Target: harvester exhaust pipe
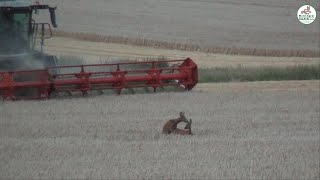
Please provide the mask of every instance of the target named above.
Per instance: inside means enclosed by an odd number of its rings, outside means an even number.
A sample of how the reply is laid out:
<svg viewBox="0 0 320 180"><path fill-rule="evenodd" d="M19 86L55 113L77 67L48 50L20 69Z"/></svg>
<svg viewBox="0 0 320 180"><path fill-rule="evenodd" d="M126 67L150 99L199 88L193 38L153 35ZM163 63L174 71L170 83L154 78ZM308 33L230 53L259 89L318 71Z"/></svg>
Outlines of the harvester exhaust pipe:
<svg viewBox="0 0 320 180"><path fill-rule="evenodd" d="M49 10L51 22L54 28L57 28L58 27L56 21L56 17L55 13L56 7L49 7Z"/></svg>

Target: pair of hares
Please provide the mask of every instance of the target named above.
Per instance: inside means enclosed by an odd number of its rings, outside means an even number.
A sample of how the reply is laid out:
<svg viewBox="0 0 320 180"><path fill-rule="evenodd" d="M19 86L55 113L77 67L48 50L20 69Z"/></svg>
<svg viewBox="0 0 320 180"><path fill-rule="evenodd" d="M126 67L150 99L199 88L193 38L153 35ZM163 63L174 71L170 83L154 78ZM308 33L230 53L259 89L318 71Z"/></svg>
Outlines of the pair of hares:
<svg viewBox="0 0 320 180"><path fill-rule="evenodd" d="M191 129L192 119L189 120L191 121L188 121L184 114L184 112L180 112L179 114L179 118L175 119L171 119L167 121L163 127L162 132L164 134L171 134L188 135L192 135ZM181 129L177 128L178 123L180 123L181 122L185 122L186 124L185 128L183 129Z"/></svg>

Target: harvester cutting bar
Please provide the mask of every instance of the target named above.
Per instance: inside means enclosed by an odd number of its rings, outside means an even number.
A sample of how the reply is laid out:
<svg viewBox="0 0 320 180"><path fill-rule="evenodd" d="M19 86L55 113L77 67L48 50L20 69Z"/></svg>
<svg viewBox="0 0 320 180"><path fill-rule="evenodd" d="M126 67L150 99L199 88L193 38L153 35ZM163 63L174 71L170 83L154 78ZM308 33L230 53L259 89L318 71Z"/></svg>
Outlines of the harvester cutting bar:
<svg viewBox="0 0 320 180"><path fill-rule="evenodd" d="M82 95L86 95L88 91L114 89L119 95L123 89L146 88L153 88L155 93L159 87L170 86L183 86L185 90L190 90L198 83L198 77L197 66L192 59L188 58L184 60L142 62L119 63L109 64L95 64L87 65L65 66L51 67L40 70L5 72L0 72L0 93L2 96L3 100L28 99L35 99L50 98L52 93L65 92L70 94L73 92L81 92ZM35 92L24 96L20 96L26 92L31 91ZM166 67L160 67L164 65L169 65ZM176 65L174 66L170 66L171 63ZM55 74L50 72L60 72ZM74 72L70 73L71 68ZM66 73L61 73L65 71L69 71Z"/></svg>

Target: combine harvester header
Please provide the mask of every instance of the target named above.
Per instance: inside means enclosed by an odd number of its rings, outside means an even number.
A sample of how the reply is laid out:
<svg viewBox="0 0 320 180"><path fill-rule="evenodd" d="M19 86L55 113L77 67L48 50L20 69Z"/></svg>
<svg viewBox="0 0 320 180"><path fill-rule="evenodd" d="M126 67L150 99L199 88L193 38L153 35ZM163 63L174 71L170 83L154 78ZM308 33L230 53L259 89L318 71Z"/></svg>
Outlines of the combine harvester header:
<svg viewBox="0 0 320 180"><path fill-rule="evenodd" d="M192 59L188 58L184 60L157 61L147 62L132 62L124 63L102 64L77 65L73 66L64 66L48 67L44 69L36 70L14 71L0 72L0 93L3 100L36 99L46 99L51 98L53 94L58 94L62 92L72 94L77 92L84 96L89 92L97 90L99 91L111 89L120 94L123 89L148 88L153 88L155 93L159 87L170 86L183 86L185 90L190 91L198 82L198 71L197 66ZM175 64L175 66L161 67L161 64ZM125 69L128 67L137 66L138 68ZM73 71L72 73L68 72L71 70Z"/></svg>

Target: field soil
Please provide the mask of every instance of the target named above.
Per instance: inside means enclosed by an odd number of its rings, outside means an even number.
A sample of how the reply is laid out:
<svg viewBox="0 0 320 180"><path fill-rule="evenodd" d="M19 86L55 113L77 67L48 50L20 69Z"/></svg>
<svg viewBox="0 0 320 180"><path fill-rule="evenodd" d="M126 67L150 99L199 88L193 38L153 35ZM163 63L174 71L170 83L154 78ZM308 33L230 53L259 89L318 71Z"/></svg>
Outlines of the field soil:
<svg viewBox="0 0 320 180"><path fill-rule="evenodd" d="M163 57L171 59L183 59L189 57L193 59L200 68L221 67L231 66L235 67L239 65L249 67L270 66L283 67L297 65L320 65L320 58L294 57L272 57L254 56L232 55L216 54L200 52L158 49L146 47L117 44L98 42L83 41L70 38L59 37L55 37L46 41L45 49L48 53L58 55L65 55L82 57L87 63L98 63L121 59L136 60L142 59Z"/></svg>
<svg viewBox="0 0 320 180"><path fill-rule="evenodd" d="M288 91L277 88L268 91L264 91L258 88L254 88L249 91L227 91L231 86L211 92L194 92L125 95L119 96L106 96L40 101L0 102L0 177L6 179L137 179L149 178L158 179L319 179L320 153L319 90L307 89L303 87ZM166 120L177 117L180 110L185 112L187 117L193 119L193 130L194 136L167 136L161 134L161 129Z"/></svg>

